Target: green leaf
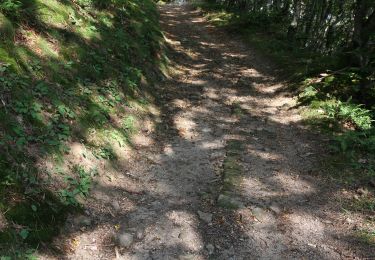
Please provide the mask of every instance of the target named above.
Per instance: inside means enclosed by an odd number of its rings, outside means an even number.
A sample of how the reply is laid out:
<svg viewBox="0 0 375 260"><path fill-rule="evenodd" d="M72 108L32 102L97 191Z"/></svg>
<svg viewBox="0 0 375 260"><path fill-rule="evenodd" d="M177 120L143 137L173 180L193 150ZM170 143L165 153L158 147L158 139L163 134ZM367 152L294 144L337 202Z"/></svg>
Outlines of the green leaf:
<svg viewBox="0 0 375 260"><path fill-rule="evenodd" d="M33 204L32 203L31 207L34 212L38 211L37 210L37 207Z"/></svg>
<svg viewBox="0 0 375 260"><path fill-rule="evenodd" d="M21 237L21 238L25 240L29 235L29 231L26 229L22 229L19 233L19 234Z"/></svg>

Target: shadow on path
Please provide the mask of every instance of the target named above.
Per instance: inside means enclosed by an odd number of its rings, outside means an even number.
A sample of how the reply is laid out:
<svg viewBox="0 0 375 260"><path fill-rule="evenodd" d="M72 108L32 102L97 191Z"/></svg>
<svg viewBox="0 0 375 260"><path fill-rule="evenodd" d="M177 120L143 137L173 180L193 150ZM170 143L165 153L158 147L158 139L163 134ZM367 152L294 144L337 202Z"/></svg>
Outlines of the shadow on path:
<svg viewBox="0 0 375 260"><path fill-rule="evenodd" d="M283 85L272 76L273 67L239 41L214 28L202 19L199 13L188 6L167 5L160 8L162 25L167 40L172 68L171 75L159 88L161 119L157 133L151 136L155 145L146 145L138 149L139 158L135 165L129 168L117 182L101 187L102 193L98 197L110 208L114 200L119 200L122 209L113 216L99 212L90 212L103 218L96 227L82 235L88 237L96 235L97 229L106 229L108 236L102 238L100 251L115 256L110 232L126 232L134 234L134 242L129 249L122 249L119 253L126 259L339 259L351 256L360 256L369 250L364 251L347 236L348 229L342 222L334 222L340 211L333 200L338 188L319 179L316 175L316 165L327 144L322 138L306 129L300 122L300 118L293 109L293 100L282 93ZM234 167L240 166L242 171L240 179L231 195L238 202L236 210L218 207L217 200L223 188L222 177L223 162L228 154L228 143L234 140L241 142L239 158ZM95 252L81 246L81 251L95 259L102 257ZM100 186L95 191L100 194ZM119 230L112 228L118 225Z"/></svg>

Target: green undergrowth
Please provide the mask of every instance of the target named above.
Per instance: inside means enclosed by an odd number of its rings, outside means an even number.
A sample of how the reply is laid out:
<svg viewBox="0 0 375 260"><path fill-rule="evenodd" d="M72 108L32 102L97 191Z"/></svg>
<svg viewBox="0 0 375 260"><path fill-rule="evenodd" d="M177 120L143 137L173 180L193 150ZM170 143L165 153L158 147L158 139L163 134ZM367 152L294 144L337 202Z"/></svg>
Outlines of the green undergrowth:
<svg viewBox="0 0 375 260"><path fill-rule="evenodd" d="M356 237L365 244L372 247L375 245L375 232L374 230L368 231L370 230L361 230L356 232Z"/></svg>
<svg viewBox="0 0 375 260"><path fill-rule="evenodd" d="M246 42L267 57L282 69L276 73L289 82L290 90L298 95L299 106L305 106L304 114L306 122L327 134L333 139L332 148L335 153L344 158L348 167L358 166L357 161L362 159L367 161L366 167L373 168L375 149L375 131L373 122L375 118L375 85L374 62L370 63L369 68L353 68L348 55L344 51L323 55L301 46L297 39L289 39L285 30L285 26L283 17L262 14L246 13L240 12L209 1L195 2L196 7L204 13L207 19L215 25L224 28L230 33L241 35Z"/></svg>
<svg viewBox="0 0 375 260"><path fill-rule="evenodd" d="M339 73L325 73L321 74L317 77L306 79L302 84L301 90L299 97L300 104L305 106L302 113L305 119L305 122L331 139L331 155L327 155L330 163L326 163L324 172L329 175L351 187L362 186L368 186L372 191L373 187L372 183L375 179L375 130L374 126L375 112L374 100L375 89L364 90L361 84L363 80L359 75L355 69L347 69ZM361 97L367 90L366 100ZM372 204L375 206L375 199Z"/></svg>
<svg viewBox="0 0 375 260"><path fill-rule="evenodd" d="M24 258L23 252L30 252L30 248L40 247L41 243L50 241L58 232L57 228L71 208L77 208L88 193L93 179L98 169L94 166L71 163L69 158L76 156L77 151L72 149L72 144L79 144L83 158L97 162L118 160L117 150L125 146L131 146L130 137L136 130L137 119L147 112L148 100L152 100L152 82L162 78L165 61L163 50L163 38L159 27L157 10L152 0L78 0L74 1L56 0L0 0L0 211L0 255Z"/></svg>

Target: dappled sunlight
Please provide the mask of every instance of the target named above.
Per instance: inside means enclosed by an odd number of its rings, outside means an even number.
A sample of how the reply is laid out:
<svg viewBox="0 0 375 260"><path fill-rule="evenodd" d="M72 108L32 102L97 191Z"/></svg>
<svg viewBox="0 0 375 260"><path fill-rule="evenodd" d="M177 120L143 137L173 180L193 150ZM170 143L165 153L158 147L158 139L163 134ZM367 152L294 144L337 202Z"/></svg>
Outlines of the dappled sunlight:
<svg viewBox="0 0 375 260"><path fill-rule="evenodd" d="M118 201L120 207L127 212L134 211L137 207L137 203L132 200L128 195L135 191L131 190L129 187L128 190L120 189L119 188L120 185L116 184L117 180L115 179L110 180L107 175L102 177L98 183L94 185L91 193L89 199L90 201L101 204L100 206L93 204L89 204L86 206L91 215L92 214L99 213L112 215L116 213L117 214L118 209L113 209L113 202L114 196L120 195L123 197ZM118 180L122 181L119 177Z"/></svg>
<svg viewBox="0 0 375 260"><path fill-rule="evenodd" d="M275 161L279 161L284 159L286 158L282 155L281 155L275 151L275 153L272 153L272 151L269 152L265 151L261 151L258 149L248 148L247 153L248 151L249 155L253 156L260 159L260 160L264 160L269 161L267 160Z"/></svg>
<svg viewBox="0 0 375 260"><path fill-rule="evenodd" d="M203 69L203 71L210 65L207 63L202 63L200 64L194 64L192 67L195 69L200 69L200 71L201 73Z"/></svg>
<svg viewBox="0 0 375 260"><path fill-rule="evenodd" d="M165 37L166 43L173 45L181 45L181 42L180 41L176 41L169 38L170 37Z"/></svg>
<svg viewBox="0 0 375 260"><path fill-rule="evenodd" d="M181 109L189 106L190 104L190 102L186 100L180 99L176 99L172 101L171 104L172 105L176 108L180 108Z"/></svg>
<svg viewBox="0 0 375 260"><path fill-rule="evenodd" d="M67 169L73 165L78 164L88 169L91 169L97 166L99 162L100 161L93 156L90 151L84 144L76 142L74 142L69 145L69 154L65 155L62 159L65 165L63 167Z"/></svg>
<svg viewBox="0 0 375 260"><path fill-rule="evenodd" d="M219 100L220 98L219 90L218 90L214 88L210 87L211 88L206 88L205 91L205 96L210 99L213 100Z"/></svg>
<svg viewBox="0 0 375 260"><path fill-rule="evenodd" d="M209 82L207 80L197 79L190 79L192 80L187 80L187 84L188 83L194 86L204 86L209 85ZM190 70L191 73L199 73L202 71L198 70ZM205 64L202 66L206 66Z"/></svg>
<svg viewBox="0 0 375 260"><path fill-rule="evenodd" d="M89 257L96 258L98 251L105 252L112 254L113 250L113 242L111 237L106 236L102 236L103 233L116 232L114 225L107 223L98 224L96 229L84 228L84 232L77 230L72 232L69 236L63 237L65 241L63 245L58 245L68 252L81 252L75 256L82 259ZM51 259L52 255L45 255L46 259ZM73 220L71 223L67 223L67 227L69 224L73 224ZM43 257L43 254L40 256Z"/></svg>
<svg viewBox="0 0 375 260"><path fill-rule="evenodd" d="M297 199L300 203L304 203L307 197L311 195L314 195L317 191L316 187L312 187L310 183L299 179L288 174L283 174L279 172L272 171L272 169L267 170L269 171L265 171L263 176L253 177L245 177L242 184L242 188L245 193L257 200L266 201L271 204L273 200L286 200L290 199L292 200ZM248 169L249 172L253 171L253 169Z"/></svg>
<svg viewBox="0 0 375 260"><path fill-rule="evenodd" d="M224 148L225 144L224 144L223 140L215 140L211 141L204 141L200 142L199 147L202 149L207 150L211 150L220 149Z"/></svg>
<svg viewBox="0 0 375 260"><path fill-rule="evenodd" d="M220 48L225 46L224 44L220 45L221 44L215 44L215 43L200 41L202 42L199 42L202 46L211 48L212 49L220 49Z"/></svg>
<svg viewBox="0 0 375 260"><path fill-rule="evenodd" d="M290 110L294 101L278 92L285 87L269 74L269 68L260 67L253 61L254 55L241 48L235 49L224 35L214 35L215 31L202 34L198 33L198 28L209 27L203 19L195 17L197 13L176 7L162 7L164 24L173 72L163 85L163 97L161 102L159 123L161 136L143 134L150 142L139 148L139 164L131 174L141 182L144 192L141 202L139 195L132 195L139 204L132 208L133 212L124 216L124 222L130 230L140 228L145 231L143 239L137 239L129 250L122 251L122 256L132 259L182 257L229 259L233 256L240 255L247 259L265 258L270 259L280 256L299 258L308 255L320 258L327 253L312 245L323 244L329 231L319 215L325 203L310 205L316 196L326 196L325 192L302 172L310 166L304 157L299 157L297 153L307 154L315 145L310 145L310 140L300 139L298 145L291 140L300 134L310 135L296 115L296 111ZM231 211L216 207L222 187L222 170L223 160L236 154L226 146L234 140L246 146L234 165L227 163L229 171L236 169L238 163L243 169L233 191L224 194L229 197L231 193L240 207ZM207 211L209 220L202 218L196 213L200 210ZM207 245L214 244L214 252L208 253ZM131 184L114 185L118 190ZM185 36L185 30L192 30ZM189 27L195 24L201 27Z"/></svg>
<svg viewBox="0 0 375 260"><path fill-rule="evenodd" d="M173 156L174 154L173 148L172 145L168 144L164 146L163 149L164 154L168 156Z"/></svg>
<svg viewBox="0 0 375 260"><path fill-rule="evenodd" d="M194 252L198 252L204 248L204 244L200 235L198 231L198 222L195 215L193 215L189 212L183 211L176 211L174 210L167 213L166 215L173 224L170 226L175 226L179 227L174 230L169 231L167 230L166 234L167 238L170 242L169 246L174 246L176 242L172 241L177 238L179 242L178 242L182 247Z"/></svg>
<svg viewBox="0 0 375 260"><path fill-rule="evenodd" d="M297 241L308 241L307 243L305 242L310 250L318 248L321 246L326 254L330 254L332 246L325 244L322 245L322 240L325 241L331 238L331 234L327 230L327 226L320 221L315 217L303 212L296 213L286 214L284 218L288 226L284 226L288 231L291 237Z"/></svg>
<svg viewBox="0 0 375 260"><path fill-rule="evenodd" d="M293 134L305 131L296 113L292 109L294 100L280 94L284 86L268 73L271 68L267 66L261 67L252 62L255 55L239 50L228 51L228 47L212 39L213 35L197 36L193 32L189 40L171 42L177 57L181 57L184 62L173 64L183 72L177 75L181 80L175 88L183 90L184 98L173 98L168 101L174 109L167 109L174 127L180 135L179 140L167 145L170 156L177 159L184 146L187 153L193 144L201 150L214 155L223 148L228 140L240 140L248 144L245 155L240 160L244 168L244 174L240 186L241 194L237 194L237 198L245 207L240 209L249 209L250 219L254 217L252 213L257 204L264 209L265 217L260 220L253 219L249 227L243 227L247 236L238 251L254 250L256 255L271 258L282 253L293 254L287 241L290 237L282 232L284 221L277 216L285 210L295 210L291 205L287 209L283 208L291 203L297 208L310 198L321 192L320 188L312 184L310 180L297 176L301 170L298 162L294 162L296 145L289 143ZM183 31L179 23L164 23L173 39L179 38L171 32ZM326 230L320 221L320 226L315 231L321 240ZM191 49L200 57L199 61L183 54ZM189 22L206 25L201 18L192 18ZM189 86L203 86L203 89L189 90ZM188 130L188 139L181 135L181 130ZM309 225L314 226L312 218L305 218ZM200 164L204 165L205 157L201 157ZM200 96L191 94L194 90L199 92ZM297 234L301 228L293 225ZM268 209L274 202L278 205ZM185 165L185 160L178 163ZM308 145L302 149L309 149ZM243 217L243 213L237 212ZM185 144L180 142L186 140Z"/></svg>
<svg viewBox="0 0 375 260"><path fill-rule="evenodd" d="M280 190L274 187L270 188L271 185L267 184L263 179L251 178L245 178L243 179L242 188L243 190L248 196L255 197L253 196L261 191L261 196L257 197L254 198L257 200L271 200L278 197L280 192Z"/></svg>
<svg viewBox="0 0 375 260"><path fill-rule="evenodd" d="M151 137L145 136L142 134L136 134L132 136L131 139L132 144L137 147L148 147L154 144L154 140Z"/></svg>
<svg viewBox="0 0 375 260"><path fill-rule="evenodd" d="M284 87L284 85L280 84L275 84L269 85L266 87L265 88L263 84L259 84L259 86L263 86L258 90L262 93L272 93L270 94L274 93Z"/></svg>
<svg viewBox="0 0 375 260"><path fill-rule="evenodd" d="M163 55L158 42L163 35L153 34L154 28L144 24L137 15L146 15L139 1L130 1L128 8L133 11L134 21L100 11L88 20L78 18L80 11L58 13L56 20L48 19L45 25L56 34L63 34L60 39L35 34L16 59L25 64L34 57L49 59L68 71L62 77L53 101L45 100L43 84L32 101L39 101L50 110L44 114L41 128L46 132L58 132L52 137L45 135L54 148L41 141L37 146L28 145L28 151L36 161L31 164L57 194L64 194L65 204L75 203L83 208L67 215L65 227L52 244L57 248L55 255L75 259L85 258L100 259L231 259L238 256L247 259L300 258L307 255L319 259L326 256L315 247L310 250L309 244L327 243L326 236L331 234L320 216L327 203L324 199L332 195L307 173L316 163L315 151L322 145L314 142L313 134L302 125L292 99L282 93L286 86L272 76L272 68L258 64L262 59L249 49L209 24L188 6L160 6L165 42L170 64L169 75L163 77L154 56ZM55 1L56 7L45 6L51 8L74 10L69 1ZM9 224L0 212L0 230ZM47 120L57 118L56 124L49 129ZM48 89L55 87L42 75ZM67 15L69 20L62 25L59 21ZM124 32L115 31L123 26L127 27ZM76 190L83 194L74 198ZM79 64L84 64L87 71L80 68ZM341 240L332 238L329 243ZM72 90L66 94L65 88Z"/></svg>
<svg viewBox="0 0 375 260"><path fill-rule="evenodd" d="M144 238L135 241L130 252L122 252L123 256L132 259L143 259L151 255L164 257L194 254L196 259L205 259L207 241L221 241L217 238L207 237L206 228L200 229L206 224L197 218L196 210L200 203L195 191L206 191L209 185L216 182L218 170L210 160L223 157L226 141L234 139L254 143L248 146L243 161L245 172L239 187L242 193L240 199L245 207L233 212L243 218L248 214L251 221L237 235L243 239L241 247L236 249L242 252L250 250L251 254L271 258L276 254L287 251L290 247L284 241L300 234L304 226L308 227L302 235L306 240L310 240L309 234L314 233L318 240L323 238L325 227L321 223L314 228L314 217L310 216L298 222L300 215L287 215L282 222L274 213L265 208L265 216L258 216L261 220L254 219L254 205L278 203L282 212L287 201L304 202L306 198L320 192L308 181L297 177L291 173L299 171L291 166L284 165L289 159L289 154L280 150L260 147L262 142L258 137L260 132L272 140L285 135L286 128L298 127L299 121L290 116L285 119L285 109L279 110L290 99L273 96L280 87L269 83L272 79L255 69L242 66L231 66L232 62L248 58L245 54L226 52L225 56L218 55L219 59L207 58L206 51L217 51L218 45L198 38L196 42L170 40L179 38L173 35L166 41L187 63L174 63L174 74L179 80L169 78L164 91L170 91L166 97L165 103L156 114L161 116L159 124L169 124L165 129L169 135L162 143L161 154L148 151L158 144L154 136L141 133L137 136L144 141L143 146L133 139L132 144L139 147L139 152L152 164L129 175L142 181L143 190L147 192L143 198L146 203L130 204L128 210L134 211L126 216L124 221L130 230L140 228L144 231ZM131 196L138 196L137 184L135 180L111 183L108 179L105 183L107 189L130 190ZM290 237L279 231L286 221L290 221ZM245 84L240 83L233 89L231 84L235 84L241 76L246 80ZM163 26L182 26L183 23L169 22ZM222 67L229 69L214 68L216 62L225 63ZM256 121L258 117L265 117L269 121ZM213 221L214 230L222 226ZM156 251L148 251L153 247ZM173 130L175 135L170 135Z"/></svg>
<svg viewBox="0 0 375 260"><path fill-rule="evenodd" d="M37 16L39 16L42 21L47 24L54 27L64 29L70 26L69 24L69 20L70 14L74 14L75 13L74 9L67 5L61 2L49 0L45 1L37 0L39 7L40 8L36 8ZM50 14L53 13L53 15Z"/></svg>
<svg viewBox="0 0 375 260"><path fill-rule="evenodd" d="M115 188L110 183L116 183L116 189L124 188L124 182L118 181L134 154L131 138L139 121L144 125L138 130L152 134L160 120L156 106L146 108L152 87L150 83L159 75L159 64L164 63L157 54L163 44L156 17L156 11L152 2L133 3L131 10L99 9L92 7L81 8L80 4L64 1L46 0L22 1L18 16L9 15L13 37L1 39L1 83L6 83L1 90L2 103L0 114L3 119L1 126L1 139L6 138L6 143L1 142L3 152L0 156L2 186L4 178L11 180L6 189L1 188L2 205L7 209L6 216L13 224L1 232L0 243L18 246L25 242L31 247L42 244L41 252L58 233L58 228L72 209L85 204L89 189L94 182L109 184L104 188L108 190ZM28 234L23 240L18 234L21 225ZM126 30L120 29L130 16L132 20ZM59 252L64 256L70 253L62 248ZM18 200L13 202L7 198L18 196ZM95 209L99 204L92 203L89 207ZM128 193L136 192L133 184ZM8 253L13 254L17 248L11 248ZM150 147L153 142L147 141L145 146ZM127 0L126 5L133 2Z"/></svg>
<svg viewBox="0 0 375 260"><path fill-rule="evenodd" d="M262 79L266 77L258 71L252 68L245 68L247 67L240 69L239 74L240 75L243 77L249 77L253 80L257 81L258 78ZM232 55L230 56L232 57L245 58L241 56Z"/></svg>
<svg viewBox="0 0 375 260"><path fill-rule="evenodd" d="M195 122L191 119L188 118L192 116L186 115L180 115L177 117L176 117L174 121L175 127L179 132L179 135L184 138L188 140L192 140L195 135L195 130L196 126Z"/></svg>
<svg viewBox="0 0 375 260"><path fill-rule="evenodd" d="M1 211L0 216L0 232L6 229L9 225L9 224L3 213Z"/></svg>
<svg viewBox="0 0 375 260"><path fill-rule="evenodd" d="M249 55L236 53L230 52L224 52L221 54L225 57L226 56L229 58L239 58L239 59L243 58L247 58L248 56ZM247 73L250 72L256 72L254 73L250 73L253 74L251 75L256 77L256 76L260 75L256 70L252 69L244 68L245 69L238 71L243 75L249 74Z"/></svg>
<svg viewBox="0 0 375 260"><path fill-rule="evenodd" d="M309 182L302 179L297 175L292 175L289 173L285 173L279 172L278 176L272 178L275 180L273 181L279 183L283 188L292 194L303 194L308 195L315 194L317 191L316 187Z"/></svg>
<svg viewBox="0 0 375 260"><path fill-rule="evenodd" d="M59 56L59 47L51 42L44 38L40 35L33 31L26 31L28 32L24 32L25 42L23 43L28 48L36 55L41 58L58 58Z"/></svg>

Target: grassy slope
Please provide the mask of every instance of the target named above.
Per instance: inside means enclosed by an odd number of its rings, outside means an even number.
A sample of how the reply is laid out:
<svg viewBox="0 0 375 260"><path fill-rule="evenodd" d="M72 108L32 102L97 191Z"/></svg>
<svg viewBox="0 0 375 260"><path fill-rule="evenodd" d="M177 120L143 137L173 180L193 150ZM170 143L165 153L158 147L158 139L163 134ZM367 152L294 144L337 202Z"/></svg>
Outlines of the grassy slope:
<svg viewBox="0 0 375 260"><path fill-rule="evenodd" d="M332 154L327 154L327 160L322 161L321 175L341 184L353 194L353 199L343 199L343 207L346 213L360 213L369 219L370 228L359 229L358 234L366 243L374 245L375 235L373 228L375 223L370 217L375 209L375 193L374 189L375 181L375 131L372 120L375 119L375 108L374 99L375 93L374 89L366 94L370 99L365 110L355 98L361 91L359 84L361 78L355 70L348 69L340 70L336 73L331 72L343 67L346 61L338 56L324 56L296 47L294 43L285 39L285 34L278 24L270 24L266 28L262 27L265 23L258 21L254 25L251 17L247 17L242 14L225 10L222 6L199 1L196 5L214 25L225 28L231 33L239 34L249 44L282 68L280 76L289 82L290 90L299 95L300 105L304 106L303 113L306 123L325 134L332 139ZM355 194L357 189L366 191L366 195ZM369 76L370 81L374 79Z"/></svg>
<svg viewBox="0 0 375 260"><path fill-rule="evenodd" d="M124 146L129 145L129 136L134 130L137 118L147 115L149 101L152 95L151 82L157 78L163 68L162 35L159 29L157 11L152 0L139 0L115 1L104 8L94 5L103 1L80 0L74 1L42 0L24 0L16 12L8 11L0 14L0 168L0 255L16 255L29 245L33 248L43 241L48 241L58 233L57 223L64 220L64 216L70 206L78 206L80 197L86 196L93 175L99 170L94 166L102 161L116 160L118 151ZM85 158L89 157L94 164L89 167L73 161L71 148L74 143L86 149Z"/></svg>

